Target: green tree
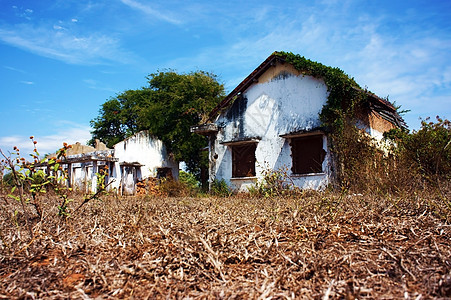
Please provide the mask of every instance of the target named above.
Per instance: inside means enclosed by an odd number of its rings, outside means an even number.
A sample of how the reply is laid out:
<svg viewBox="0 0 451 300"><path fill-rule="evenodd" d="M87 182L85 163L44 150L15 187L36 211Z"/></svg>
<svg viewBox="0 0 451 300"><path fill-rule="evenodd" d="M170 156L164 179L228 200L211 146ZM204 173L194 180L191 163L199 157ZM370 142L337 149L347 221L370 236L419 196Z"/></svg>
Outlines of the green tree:
<svg viewBox="0 0 451 300"><path fill-rule="evenodd" d="M101 114L90 122L93 128L93 132L91 130L92 138L87 144L95 145L94 144L95 139L99 139L106 143L107 146L110 147L118 142L122 140L126 137L126 133L120 117L119 115L121 110L121 103L116 99L111 99L103 103L99 112Z"/></svg>
<svg viewBox="0 0 451 300"><path fill-rule="evenodd" d="M138 90L128 90L105 102L100 109L98 117L91 121L92 131L92 141L99 139L111 147L116 143L142 130L148 130L153 135L162 141L177 161L185 161L190 172L200 176L201 168L209 162L200 150L208 144L205 137L190 132L190 127L206 120L210 111L224 98L224 86L217 81L216 75L201 71L193 72L186 74L179 74L173 71L165 71L151 74L147 77L149 86Z"/></svg>
<svg viewBox="0 0 451 300"><path fill-rule="evenodd" d="M143 129L139 124L139 112L146 104L149 100L151 92L149 89L144 88L139 90L128 90L106 101L101 107L99 111L99 116L90 122L93 129L91 132L92 138L89 142L89 144L94 145L95 139L99 139L105 143L107 147L111 147L115 144Z"/></svg>
<svg viewBox="0 0 451 300"><path fill-rule="evenodd" d="M148 106L142 110L143 116L143 126L160 139L161 139L176 160L183 161L187 164L188 169L196 175L200 175L200 167L208 163L199 150L208 144L205 137L190 132L190 127L206 120L209 112L220 102L224 95L224 90L223 85L218 83L215 76L211 74L203 72L198 72L182 75L171 71L169 72L160 72L152 74L148 77L150 88L154 93Z"/></svg>

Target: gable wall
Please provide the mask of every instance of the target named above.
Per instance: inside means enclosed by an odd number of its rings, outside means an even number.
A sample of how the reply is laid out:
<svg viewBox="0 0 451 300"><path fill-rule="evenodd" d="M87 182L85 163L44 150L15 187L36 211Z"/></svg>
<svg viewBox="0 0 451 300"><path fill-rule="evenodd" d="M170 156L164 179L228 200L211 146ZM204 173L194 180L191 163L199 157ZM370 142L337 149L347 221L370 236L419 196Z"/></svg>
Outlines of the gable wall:
<svg viewBox="0 0 451 300"><path fill-rule="evenodd" d="M377 139L377 140L381 140L383 137L383 133L392 129L396 128L397 127L390 122L382 118L379 114L375 112L371 112L369 115L369 125L371 129L371 135Z"/></svg>
<svg viewBox="0 0 451 300"><path fill-rule="evenodd" d="M147 131L143 131L132 136L121 142L117 143L114 147L114 156L120 159L116 164L115 169L119 171L120 163L124 162L131 163L136 162L141 164L140 179L151 177L155 177L156 175L157 168L166 167L171 168L175 179L178 179L178 164L171 159L168 154L165 147L161 141L150 136Z"/></svg>
<svg viewBox="0 0 451 300"><path fill-rule="evenodd" d="M280 137L280 135L302 130L310 130L320 126L319 114L328 97L327 88L323 81L312 77L302 75L289 64L279 64L268 70L253 84L243 93L243 99L236 100L228 110L222 113L215 122L220 129L214 142L214 150L210 176L219 180L223 179L232 187L238 190L244 191L257 180L261 179L264 170L288 168L287 173L291 174L291 151L288 139ZM238 179L232 179L232 160L230 148L220 143L255 138L260 139L256 151L256 178ZM293 177L298 185L303 187L318 188L327 184L328 175ZM328 169L329 155L327 155L323 165Z"/></svg>

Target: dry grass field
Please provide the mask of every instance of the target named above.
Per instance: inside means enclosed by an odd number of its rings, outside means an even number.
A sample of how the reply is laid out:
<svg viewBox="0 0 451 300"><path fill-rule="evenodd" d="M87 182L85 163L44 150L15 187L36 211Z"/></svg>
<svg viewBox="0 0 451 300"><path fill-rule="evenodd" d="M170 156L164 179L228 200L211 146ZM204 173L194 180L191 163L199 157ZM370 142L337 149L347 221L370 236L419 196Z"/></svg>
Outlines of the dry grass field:
<svg viewBox="0 0 451 300"><path fill-rule="evenodd" d="M117 299L377 299L423 299L451 297L451 237L450 212L439 196L427 197L419 195L412 197L368 196L331 192L305 192L298 195L284 198L256 198L245 196L193 198L187 197L138 197L118 198L108 195L88 203L66 220L57 215L57 200L46 202L43 220L28 220L33 233L31 238L21 207L5 197L1 197L0 252L0 299ZM81 198L71 203L74 208L80 204Z"/></svg>

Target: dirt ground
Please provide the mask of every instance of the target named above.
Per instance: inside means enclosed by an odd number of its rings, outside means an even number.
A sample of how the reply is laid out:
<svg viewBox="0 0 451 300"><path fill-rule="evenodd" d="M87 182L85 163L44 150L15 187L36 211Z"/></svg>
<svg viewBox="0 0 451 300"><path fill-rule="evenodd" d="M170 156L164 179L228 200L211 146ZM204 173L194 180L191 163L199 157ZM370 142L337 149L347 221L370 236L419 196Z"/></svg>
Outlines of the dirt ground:
<svg viewBox="0 0 451 300"><path fill-rule="evenodd" d="M196 198L138 197L120 198L105 196L100 200L92 200L66 220L57 215L57 199L47 201L42 220L36 219L31 206L27 209L34 217L28 221L21 207L5 197L0 198L0 299L117 299L412 299L451 298L451 231L449 208L438 205L444 199L423 197L368 196L329 192L319 193L307 192L300 195L284 198L254 198L247 196L235 196L227 198ZM82 200L76 200L72 204L75 208Z"/></svg>

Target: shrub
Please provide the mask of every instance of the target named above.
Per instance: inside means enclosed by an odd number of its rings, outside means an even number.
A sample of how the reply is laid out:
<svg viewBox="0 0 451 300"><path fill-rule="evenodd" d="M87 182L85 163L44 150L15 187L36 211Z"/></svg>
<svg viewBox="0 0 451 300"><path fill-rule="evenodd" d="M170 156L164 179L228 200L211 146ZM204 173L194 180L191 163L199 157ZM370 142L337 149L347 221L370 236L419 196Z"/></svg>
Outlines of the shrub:
<svg viewBox="0 0 451 300"><path fill-rule="evenodd" d="M380 157L381 151L377 149L375 142L370 136L358 128L354 125L348 124L340 134L335 133L330 136L332 153L335 164L336 181L340 183L342 187L358 190L364 190L368 188L368 184L372 182L371 177L375 174L377 165L375 165L375 161Z"/></svg>
<svg viewBox="0 0 451 300"><path fill-rule="evenodd" d="M8 187L13 187L14 185L13 176L12 172L9 172L3 175L2 184Z"/></svg>
<svg viewBox="0 0 451 300"><path fill-rule="evenodd" d="M157 191L154 195L164 195L170 197L177 197L196 196L200 191L200 183L193 174L184 171L180 171L179 175L179 179L178 181L171 178L162 178L157 185Z"/></svg>
<svg viewBox="0 0 451 300"><path fill-rule="evenodd" d="M224 179L218 180L215 179L212 184L210 190L210 194L217 196L226 197L230 196L232 193L231 189L229 187L225 181Z"/></svg>
<svg viewBox="0 0 451 300"><path fill-rule="evenodd" d="M22 157L18 148L14 147L15 152L8 157L0 151L4 158L5 169L10 170L12 186L8 197L20 202L24 213L29 217L25 206L31 204L34 208L39 218L42 219L43 215L43 199L49 191L53 191L61 198L62 202L58 208L64 210L64 217L69 216L67 204L71 201L68 197L69 189L63 184L67 178L67 173L62 167L61 162L66 156L66 152L71 146L64 143L62 148L57 151L57 157L40 159L36 146L37 142L35 141L33 136L30 137L34 145L33 154L29 154L34 160L30 162ZM41 169L41 165L46 165L49 171L49 175Z"/></svg>
<svg viewBox="0 0 451 300"><path fill-rule="evenodd" d="M177 181L171 178L162 178L159 183L158 186L158 193L159 195L163 195L169 197L184 197L190 195L190 191L189 190L185 184L179 181Z"/></svg>
<svg viewBox="0 0 451 300"><path fill-rule="evenodd" d="M289 175L286 168L282 168L278 170L273 170L267 166L263 172L263 177L261 181L257 182L254 186L249 189L250 194L253 196L260 196L267 197L282 196L291 195L298 191L297 187L292 183Z"/></svg>
<svg viewBox="0 0 451 300"><path fill-rule="evenodd" d="M59 203L57 206L59 216L66 218L70 216L70 212L69 203L73 201L69 196L73 190L67 186L68 175L67 172L63 167L67 151L72 146L65 143L56 153L55 157L46 157L41 159L36 147L37 143L32 135L30 138L34 146L31 162L22 156L18 148L14 146L14 152L7 157L0 148L0 153L3 157L0 168L2 175L4 170L9 171L6 175L2 177L2 194L5 188L7 195L5 201L12 199L18 202L22 209L22 213L26 218L30 233L33 236L32 228L29 220L36 218L28 209L29 204L33 207L39 220L43 220L44 214L43 206L50 201L50 193L57 196ZM105 191L106 185L99 185L97 193L84 197L84 201L76 210L80 208L86 203L93 199L98 198L100 194ZM106 173L97 174L102 181L105 177ZM14 214L19 213L16 210Z"/></svg>
<svg viewBox="0 0 451 300"><path fill-rule="evenodd" d="M429 180L434 179L450 179L451 173L451 122L448 120L444 120L436 116L436 124L428 119L422 121L420 130L411 133L398 129L394 129L386 133L384 136L394 144L393 150L397 157L406 165L412 165L414 170L424 178Z"/></svg>
<svg viewBox="0 0 451 300"><path fill-rule="evenodd" d="M195 175L191 173L183 171L180 171L179 176L179 181L185 185L188 188L193 191L198 192L200 188L200 182L197 180Z"/></svg>

